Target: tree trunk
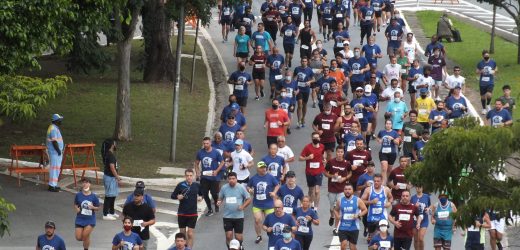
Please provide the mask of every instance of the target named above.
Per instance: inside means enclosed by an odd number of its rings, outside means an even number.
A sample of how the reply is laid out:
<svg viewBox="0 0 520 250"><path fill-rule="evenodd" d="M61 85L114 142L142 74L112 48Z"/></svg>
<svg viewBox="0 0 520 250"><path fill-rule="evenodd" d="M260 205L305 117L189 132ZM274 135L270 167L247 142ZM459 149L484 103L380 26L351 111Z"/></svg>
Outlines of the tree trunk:
<svg viewBox="0 0 520 250"><path fill-rule="evenodd" d="M143 10L143 34L145 41L145 64L143 76L143 80L146 82L155 82L168 81L172 82L174 78L174 73L175 61L171 51L170 40L170 22L165 13L164 0L152 0L147 2L147 3Z"/></svg>
<svg viewBox="0 0 520 250"><path fill-rule="evenodd" d="M124 41L120 41L117 46L118 48L119 65L118 74L118 87L117 92L116 115L116 124L114 134L114 138L118 140L127 141L131 140L131 113L130 90L130 63L132 43L132 39L125 39Z"/></svg>
<svg viewBox="0 0 520 250"><path fill-rule="evenodd" d="M517 38L517 64L520 64L520 35ZM517 35L518 34L520 34L520 24L520 20L516 20Z"/></svg>

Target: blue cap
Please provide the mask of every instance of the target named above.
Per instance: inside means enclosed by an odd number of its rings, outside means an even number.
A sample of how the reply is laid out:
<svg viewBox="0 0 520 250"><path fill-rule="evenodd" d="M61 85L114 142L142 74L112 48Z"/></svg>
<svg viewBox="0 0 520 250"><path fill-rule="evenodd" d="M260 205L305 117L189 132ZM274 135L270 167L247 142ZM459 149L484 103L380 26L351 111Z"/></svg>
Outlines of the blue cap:
<svg viewBox="0 0 520 250"><path fill-rule="evenodd" d="M427 93L428 91L428 89L426 88L421 88L420 91L420 93Z"/></svg>
<svg viewBox="0 0 520 250"><path fill-rule="evenodd" d="M240 109L240 107L237 103L233 103L232 105L231 103L231 109L236 110Z"/></svg>
<svg viewBox="0 0 520 250"><path fill-rule="evenodd" d="M243 145L243 140L239 139L237 139L234 144L237 145Z"/></svg>
<svg viewBox="0 0 520 250"><path fill-rule="evenodd" d="M58 114L53 114L51 120L52 121L56 121L64 119L62 118L64 117Z"/></svg>

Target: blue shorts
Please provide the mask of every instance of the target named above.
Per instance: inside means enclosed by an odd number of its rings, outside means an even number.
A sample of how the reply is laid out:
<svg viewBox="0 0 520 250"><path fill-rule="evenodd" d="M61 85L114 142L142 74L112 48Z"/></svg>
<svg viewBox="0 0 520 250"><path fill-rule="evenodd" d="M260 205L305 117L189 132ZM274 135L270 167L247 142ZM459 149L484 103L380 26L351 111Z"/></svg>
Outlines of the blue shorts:
<svg viewBox="0 0 520 250"><path fill-rule="evenodd" d="M494 85L495 84L489 84L484 86L480 85L479 87L480 91L480 95L482 96L486 94L487 92L492 93L493 93Z"/></svg>
<svg viewBox="0 0 520 250"><path fill-rule="evenodd" d="M361 125L361 130L362 132L366 132L368 127L368 123L360 123Z"/></svg>
<svg viewBox="0 0 520 250"><path fill-rule="evenodd" d="M423 219L420 225L420 228L427 228L429 224L429 220L427 216L428 215L424 216L423 215ZM414 228L415 228L416 222L415 220L414 224Z"/></svg>
<svg viewBox="0 0 520 250"><path fill-rule="evenodd" d="M312 175L306 175L307 185L309 187L320 186L322 185L323 175L324 174L319 174L314 176Z"/></svg>

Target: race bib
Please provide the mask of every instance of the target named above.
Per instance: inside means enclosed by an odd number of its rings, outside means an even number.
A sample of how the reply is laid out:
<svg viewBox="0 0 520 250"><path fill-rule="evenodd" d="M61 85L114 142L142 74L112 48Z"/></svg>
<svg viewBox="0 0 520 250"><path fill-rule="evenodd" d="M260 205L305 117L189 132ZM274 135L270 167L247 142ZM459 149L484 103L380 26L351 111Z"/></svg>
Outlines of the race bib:
<svg viewBox="0 0 520 250"><path fill-rule="evenodd" d="M145 221L141 220L134 220L133 225L135 227L141 227L141 224Z"/></svg>
<svg viewBox="0 0 520 250"><path fill-rule="evenodd" d="M314 168L315 169L320 167L320 163L318 162L311 162L310 164L310 168Z"/></svg>
<svg viewBox="0 0 520 250"><path fill-rule="evenodd" d="M268 250L275 250L275 247L273 246L268 248L270 249Z"/></svg>
<svg viewBox="0 0 520 250"><path fill-rule="evenodd" d="M405 183L397 183L396 185L398 188L403 190L407 188L407 184Z"/></svg>
<svg viewBox="0 0 520 250"><path fill-rule="evenodd" d="M270 123L269 127L272 128L279 128L279 126L277 122L270 122Z"/></svg>
<svg viewBox="0 0 520 250"><path fill-rule="evenodd" d="M301 47L303 49L308 50L309 48L309 46L307 45L302 44Z"/></svg>
<svg viewBox="0 0 520 250"><path fill-rule="evenodd" d="M374 7L374 11L379 11L382 9L379 7L375 7L374 5L373 9Z"/></svg>
<svg viewBox="0 0 520 250"><path fill-rule="evenodd" d="M257 200L266 200L266 194L257 194L256 197Z"/></svg>
<svg viewBox="0 0 520 250"><path fill-rule="evenodd" d="M382 153L391 153L391 151L392 151L390 147L383 147L382 149Z"/></svg>
<svg viewBox="0 0 520 250"><path fill-rule="evenodd" d="M284 34L285 36L289 36L289 37L293 35L293 31L289 29L288 29L286 30L285 30Z"/></svg>
<svg viewBox="0 0 520 250"><path fill-rule="evenodd" d="M202 172L203 176L212 176L213 175L213 171L211 170L207 170L209 171L204 171Z"/></svg>
<svg viewBox="0 0 520 250"><path fill-rule="evenodd" d="M312 70L314 74L318 74L321 73L321 69L317 68L318 69L315 68L313 69Z"/></svg>
<svg viewBox="0 0 520 250"><path fill-rule="evenodd" d="M235 197L226 197L226 203L229 204L236 204L237 202L237 198Z"/></svg>
<svg viewBox="0 0 520 250"><path fill-rule="evenodd" d="M320 95L319 99L320 97L320 100L322 100L324 99L324 95Z"/></svg>
<svg viewBox="0 0 520 250"><path fill-rule="evenodd" d="M322 129L326 130L330 130L330 124L322 124Z"/></svg>
<svg viewBox="0 0 520 250"><path fill-rule="evenodd" d="M336 45L336 47L343 47L343 42L337 42Z"/></svg>
<svg viewBox="0 0 520 250"><path fill-rule="evenodd" d="M283 211L288 214L292 214L293 212L293 208L291 207L283 207Z"/></svg>
<svg viewBox="0 0 520 250"><path fill-rule="evenodd" d="M393 35L395 36L391 36L391 40L396 41L397 40L397 36Z"/></svg>
<svg viewBox="0 0 520 250"><path fill-rule="evenodd" d="M293 7L292 10L292 14L295 15L299 15L299 8L297 7Z"/></svg>
<svg viewBox="0 0 520 250"><path fill-rule="evenodd" d="M371 16L365 16L365 21L370 21L371 20Z"/></svg>
<svg viewBox="0 0 520 250"><path fill-rule="evenodd" d="M265 67L264 66L263 64L255 64L255 68L257 69L261 69Z"/></svg>
<svg viewBox="0 0 520 250"><path fill-rule="evenodd" d="M305 3L311 3L313 1L311 0L305 0Z"/></svg>
<svg viewBox="0 0 520 250"><path fill-rule="evenodd" d="M353 74L360 74L360 70L353 70L353 72L352 70Z"/></svg>
<svg viewBox="0 0 520 250"><path fill-rule="evenodd" d="M381 248L390 249L391 246L391 242L389 241L380 241L379 243Z"/></svg>
<svg viewBox="0 0 520 250"><path fill-rule="evenodd" d="M482 81L486 82L490 81L490 77L489 77L485 76L487 77L482 77L481 80Z"/></svg>
<svg viewBox="0 0 520 250"><path fill-rule="evenodd" d="M275 80L279 80L283 79L283 76L281 75L275 75L274 79L275 77Z"/></svg>
<svg viewBox="0 0 520 250"><path fill-rule="evenodd" d="M353 220L355 218L355 214L351 213L344 213L343 215L343 219L346 220Z"/></svg>
<svg viewBox="0 0 520 250"><path fill-rule="evenodd" d="M340 178L339 176L334 176L331 178L331 182L339 182Z"/></svg>
<svg viewBox="0 0 520 250"><path fill-rule="evenodd" d="M363 119L363 113L357 113L356 112L355 117L359 119Z"/></svg>
<svg viewBox="0 0 520 250"><path fill-rule="evenodd" d="M92 214L92 210L84 208L82 208L80 213L83 215L91 216Z"/></svg>
<svg viewBox="0 0 520 250"><path fill-rule="evenodd" d="M234 89L236 90L240 90L240 91L244 90L244 86L242 85L235 85Z"/></svg>
<svg viewBox="0 0 520 250"><path fill-rule="evenodd" d="M337 15L336 13L336 18L341 18L344 16L340 13L338 13Z"/></svg>
<svg viewBox="0 0 520 250"><path fill-rule="evenodd" d="M407 69L404 68L400 69L400 73L403 74L407 73L406 72L406 70Z"/></svg>
<svg viewBox="0 0 520 250"><path fill-rule="evenodd" d="M409 221L411 217L410 214L399 214L399 221Z"/></svg>
<svg viewBox="0 0 520 250"><path fill-rule="evenodd" d="M372 214L381 214L382 212L382 208L372 208Z"/></svg>
<svg viewBox="0 0 520 250"><path fill-rule="evenodd" d="M363 160L353 160L353 165L356 166L361 166L363 164Z"/></svg>
<svg viewBox="0 0 520 250"><path fill-rule="evenodd" d="M424 109L419 109L418 111L419 115L426 115L428 112L428 110Z"/></svg>
<svg viewBox="0 0 520 250"><path fill-rule="evenodd" d="M310 229L309 231L309 227L305 226L299 226L298 229L299 232L305 233L309 233Z"/></svg>
<svg viewBox="0 0 520 250"><path fill-rule="evenodd" d="M250 23L251 21L251 19L249 18L243 18L243 21L247 23Z"/></svg>
<svg viewBox="0 0 520 250"><path fill-rule="evenodd" d="M437 116L436 116L433 118L437 121L441 121L445 118L443 116L439 115Z"/></svg>
<svg viewBox="0 0 520 250"><path fill-rule="evenodd" d="M301 87L307 87L307 83L305 82L298 82L298 86Z"/></svg>
<svg viewBox="0 0 520 250"><path fill-rule="evenodd" d="M449 217L449 211L443 211L441 212L437 212L438 218L441 219L445 219Z"/></svg>
<svg viewBox="0 0 520 250"><path fill-rule="evenodd" d="M226 16L230 15L230 11L228 10L226 10L222 13Z"/></svg>
<svg viewBox="0 0 520 250"><path fill-rule="evenodd" d="M410 136L404 136L404 142L411 142L412 141L412 137Z"/></svg>

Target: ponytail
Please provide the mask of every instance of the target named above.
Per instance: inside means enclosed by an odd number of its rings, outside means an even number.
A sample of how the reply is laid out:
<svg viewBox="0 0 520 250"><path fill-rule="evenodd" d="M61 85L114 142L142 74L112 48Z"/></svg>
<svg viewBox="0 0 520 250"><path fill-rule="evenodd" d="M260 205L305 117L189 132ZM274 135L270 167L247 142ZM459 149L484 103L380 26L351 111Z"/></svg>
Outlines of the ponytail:
<svg viewBox="0 0 520 250"><path fill-rule="evenodd" d="M101 147L101 154L103 162L105 163L106 159L110 149L115 142L113 139L105 139L102 144Z"/></svg>

